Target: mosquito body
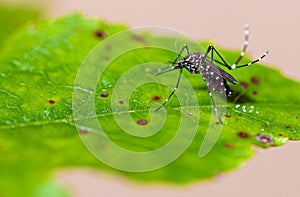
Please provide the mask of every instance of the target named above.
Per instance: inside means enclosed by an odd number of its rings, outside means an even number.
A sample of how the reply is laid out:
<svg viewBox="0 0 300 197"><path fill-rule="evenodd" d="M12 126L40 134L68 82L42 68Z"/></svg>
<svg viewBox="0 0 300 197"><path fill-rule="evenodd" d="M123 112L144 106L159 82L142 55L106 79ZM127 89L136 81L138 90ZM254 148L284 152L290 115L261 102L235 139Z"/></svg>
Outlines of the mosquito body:
<svg viewBox="0 0 300 197"><path fill-rule="evenodd" d="M204 54L197 52L192 52L190 53L187 45L184 45L180 52L177 55L176 59L172 63L171 68L156 74L157 75L164 74L164 73L179 69L180 73L175 87L171 93L168 97L156 110L157 111L163 107L169 100L173 95L178 88L182 73L183 68L187 70L192 74L201 74L203 79L208 87L208 93L212 102L216 115L220 123L223 123L221 118L216 107L214 99L212 95L212 91L216 92L220 94L225 94L228 96L234 95L234 91L230 88L227 82L230 82L232 85L237 83L236 79L224 70L216 65L218 64L225 67L229 70L233 70L239 68L251 65L261 60L267 55L268 51L267 51L259 58L253 61L246 64L238 65L241 60L245 54L248 44L249 34L249 30L248 25L245 25L244 30L244 43L243 48L240 54L235 63L230 66L216 49L213 45L210 45ZM183 60L179 59L184 51L187 53ZM220 61L214 59L214 53L219 57Z"/></svg>

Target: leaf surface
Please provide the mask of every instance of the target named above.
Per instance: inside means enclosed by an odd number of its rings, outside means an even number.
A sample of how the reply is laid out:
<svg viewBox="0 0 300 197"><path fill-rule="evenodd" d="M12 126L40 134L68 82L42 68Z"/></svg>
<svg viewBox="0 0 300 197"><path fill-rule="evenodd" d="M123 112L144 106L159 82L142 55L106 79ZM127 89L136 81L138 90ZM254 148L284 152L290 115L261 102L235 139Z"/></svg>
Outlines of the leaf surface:
<svg viewBox="0 0 300 197"><path fill-rule="evenodd" d="M204 158L199 158L198 153L211 117L211 105L206 86L199 75L184 74L197 92L201 120L198 126L198 131L192 143L184 154L171 164L158 170L142 173L135 173L119 171L107 166L96 159L90 154L81 142L79 135L89 135L88 131L82 129L78 134L74 124L72 110L72 94L74 81L79 67L89 51L105 38L127 28L122 25L110 24L94 19L86 19L80 15L76 14L59 19L44 21L24 28L12 35L1 52L0 59L0 133L0 196L19 196L24 193L30 196L48 180L50 175L54 170L71 167L86 167L90 166L126 176L131 179L142 181L168 182L180 184L207 179L236 168L249 159L254 153L252 146L269 147L284 145L289 140L300 140L300 96L299 92L300 84L281 75L279 71L259 64L229 72L237 79L238 84L232 87L236 92L236 96L227 102L227 114L221 135L213 149ZM99 81L95 98L97 116L110 139L123 148L135 151L147 151L157 149L172 139L179 125L180 107L177 97L173 97L167 105L168 119L160 132L146 139L142 139L131 136L123 132L114 120L110 99L115 84L121 75L134 65L147 60L156 60L165 63L174 59L174 54L153 49L149 49L146 53L142 51L134 51L121 58L114 61ZM148 111L152 104L161 102L170 94L171 90L164 86L155 84L147 84L136 89L130 97L130 110L135 109L131 115L134 121L145 120L151 122ZM233 62L239 55L238 51L220 50L228 62ZM144 36L144 41L152 37ZM203 42L203 46L207 46L208 42ZM251 61L246 57L244 62ZM192 108L198 106L183 106ZM141 42L136 39L132 42ZM174 87L177 79L174 78ZM103 93L109 94L103 97Z"/></svg>

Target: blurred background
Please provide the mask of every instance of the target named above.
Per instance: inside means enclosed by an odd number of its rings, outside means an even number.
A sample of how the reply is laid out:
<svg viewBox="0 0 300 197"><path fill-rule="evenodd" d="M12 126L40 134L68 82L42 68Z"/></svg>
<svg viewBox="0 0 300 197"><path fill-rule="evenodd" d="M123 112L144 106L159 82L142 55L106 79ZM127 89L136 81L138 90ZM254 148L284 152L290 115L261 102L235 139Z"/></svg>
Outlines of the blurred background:
<svg viewBox="0 0 300 197"><path fill-rule="evenodd" d="M56 17L74 12L82 12L88 16L102 18L110 22L122 22L131 27L154 25L173 28L183 32L195 39L204 40L211 39L220 46L235 49L241 49L243 42L243 24L248 23L250 27L250 41L248 53L252 58L258 57L269 48L270 52L263 62L279 69L286 75L300 81L300 58L298 46L300 42L300 1L295 0L277 1L265 1L253 0L249 1L237 0L230 0L208 1L200 0L170 1L153 0L149 1L131 0L124 1L114 0L20 0L0 0L1 4L16 6L41 7L43 11L43 17ZM139 185L124 179L88 169L74 169L64 170L56 173L57 179L63 184L67 186L73 195L77 197L90 196L170 196L264 196L299 196L298 192L300 184L298 180L300 176L300 159L298 155L300 148L300 142L289 141L285 146L266 150L257 149L257 155L244 166L230 173L222 175L211 181L197 183L183 187L178 187L167 185Z"/></svg>

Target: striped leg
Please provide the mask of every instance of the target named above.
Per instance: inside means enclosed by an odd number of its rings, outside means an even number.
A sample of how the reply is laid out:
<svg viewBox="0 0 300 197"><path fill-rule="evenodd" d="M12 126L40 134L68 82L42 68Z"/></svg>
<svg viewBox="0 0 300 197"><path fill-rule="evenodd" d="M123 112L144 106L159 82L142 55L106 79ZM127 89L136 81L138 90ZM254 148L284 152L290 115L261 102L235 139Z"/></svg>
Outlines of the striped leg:
<svg viewBox="0 0 300 197"><path fill-rule="evenodd" d="M244 41L242 50L240 54L240 55L236 61L231 67L234 68L241 60L245 54L247 48L249 43L249 28L248 24L245 24L244 27Z"/></svg>
<svg viewBox="0 0 300 197"><path fill-rule="evenodd" d="M178 79L178 80L175 87L171 93L168 97L155 111L157 111L161 109L169 100L171 98L178 88L182 73L182 69L184 68L180 68L180 73Z"/></svg>
<svg viewBox="0 0 300 197"><path fill-rule="evenodd" d="M206 52L205 57L207 57L207 55L211 50L212 54L214 51L217 55L221 60L222 61L218 61L214 60L213 61L218 63L222 65L227 67L230 70L234 70L234 69L243 67L252 65L253 64L260 61L267 55L269 51L268 50L259 58L253 61L242 65L238 65L238 64L241 60L245 54L245 52L248 46L249 34L249 28L247 24L246 24L244 28L244 44L243 48L239 57L233 65L231 66L227 63L221 55L216 49L214 46L210 45L207 51Z"/></svg>
<svg viewBox="0 0 300 197"><path fill-rule="evenodd" d="M253 61L242 65L237 65L239 66L235 65L231 67L232 70L237 68L246 67L244 66L249 66L262 60L269 52L268 49L261 57Z"/></svg>
<svg viewBox="0 0 300 197"><path fill-rule="evenodd" d="M208 84L208 91L211 101L213 105L214 110L217 118L220 123L223 124L223 122L221 118L217 108L214 100L212 94L210 86Z"/></svg>
<svg viewBox="0 0 300 197"><path fill-rule="evenodd" d="M176 58L172 63L171 61L172 65L177 64L177 62L185 49L187 55L188 53L189 55L189 50L187 45L185 43L184 45L180 52L178 54L177 47L178 49L177 44L177 39L175 43L176 54Z"/></svg>
<svg viewBox="0 0 300 197"><path fill-rule="evenodd" d="M172 67L170 69L164 70L154 75L156 76L172 71L176 69L179 69L175 66L173 66L177 64L180 57L184 50L186 51L186 54L189 54L189 50L187 45L185 43L183 47L181 50L177 55L175 60L172 62L171 61ZM177 48L176 51L177 53Z"/></svg>

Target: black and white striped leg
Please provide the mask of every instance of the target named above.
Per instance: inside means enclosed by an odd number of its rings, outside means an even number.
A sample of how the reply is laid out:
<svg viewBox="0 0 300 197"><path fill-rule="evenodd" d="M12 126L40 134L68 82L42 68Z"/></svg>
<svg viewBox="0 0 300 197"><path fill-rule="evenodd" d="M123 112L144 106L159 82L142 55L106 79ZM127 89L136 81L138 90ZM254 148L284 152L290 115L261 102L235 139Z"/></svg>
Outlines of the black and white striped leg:
<svg viewBox="0 0 300 197"><path fill-rule="evenodd" d="M244 41L243 48L238 58L232 66L230 66L216 49L213 45L210 45L207 50L205 54L205 59L210 51L213 55L213 52L215 52L217 55L221 60L221 61L214 60L212 54L211 59L211 61L215 62L226 67L230 70L234 70L234 69L252 65L253 64L260 61L268 54L268 50L259 58L253 61L242 65L238 65L238 64L244 56L249 42L249 28L247 24L245 24L244 29Z"/></svg>
<svg viewBox="0 0 300 197"><path fill-rule="evenodd" d="M237 68L246 67L244 66L249 66L262 60L269 52L268 49L261 57L251 62L241 65L233 65L231 68L232 70Z"/></svg>
<svg viewBox="0 0 300 197"><path fill-rule="evenodd" d="M210 51L214 51L221 60L224 66L225 66L230 70L234 70L234 69L243 67L252 65L253 64L260 61L268 54L268 50L259 58L253 61L242 65L238 65L234 64L231 66L227 63L221 55L216 49L213 45L210 45L207 50L205 54L205 59ZM218 61L213 60L216 62Z"/></svg>
<svg viewBox="0 0 300 197"><path fill-rule="evenodd" d="M157 111L161 109L170 99L176 91L178 88L182 73L183 68L180 68L180 71L178 79L175 87L171 93L168 97L166 100L165 98L165 101L154 111Z"/></svg>
<svg viewBox="0 0 300 197"><path fill-rule="evenodd" d="M217 108L215 104L215 101L214 101L210 87L208 85L208 93L210 97L211 101L213 105L214 110L217 118L222 125L223 123L223 122L221 118Z"/></svg>
<svg viewBox="0 0 300 197"><path fill-rule="evenodd" d="M212 49L211 54L211 63L214 63L213 53L214 51Z"/></svg>
<svg viewBox="0 0 300 197"><path fill-rule="evenodd" d="M176 65L178 61L184 50L186 51L186 54L189 54L189 50L187 45L185 43L183 47L181 50L177 55L175 60L173 62L169 62L173 65L172 66L170 69L164 70L154 75L156 76L172 71L176 69L174 65Z"/></svg>
<svg viewBox="0 0 300 197"><path fill-rule="evenodd" d="M185 49L187 55L188 53L189 55L189 50L187 45L185 43L184 45L180 52L176 54L176 58L172 63L171 61L172 65L177 64L177 62Z"/></svg>
<svg viewBox="0 0 300 197"><path fill-rule="evenodd" d="M239 57L238 58L235 62L231 67L233 67L237 65L238 65L238 64L242 59L244 56L248 46L249 42L249 28L248 24L245 24L244 27L244 38L243 47Z"/></svg>

